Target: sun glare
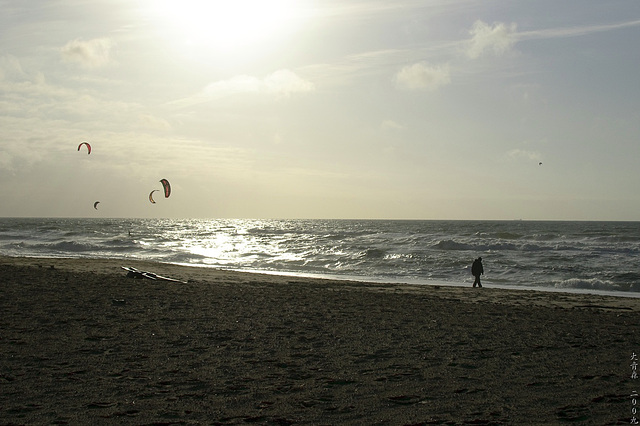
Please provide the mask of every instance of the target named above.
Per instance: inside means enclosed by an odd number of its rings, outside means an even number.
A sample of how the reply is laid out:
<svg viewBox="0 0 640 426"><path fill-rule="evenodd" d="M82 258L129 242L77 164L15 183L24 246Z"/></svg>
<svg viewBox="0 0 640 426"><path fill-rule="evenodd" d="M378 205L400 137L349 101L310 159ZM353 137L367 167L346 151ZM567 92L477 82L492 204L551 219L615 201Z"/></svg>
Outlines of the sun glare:
<svg viewBox="0 0 640 426"><path fill-rule="evenodd" d="M268 42L279 34L285 33L293 28L297 19L301 16L300 0L214 0L210 1L202 0L156 0L151 3L153 8L160 14L163 21L184 37L187 43L204 44L219 50L230 50L243 49Z"/></svg>

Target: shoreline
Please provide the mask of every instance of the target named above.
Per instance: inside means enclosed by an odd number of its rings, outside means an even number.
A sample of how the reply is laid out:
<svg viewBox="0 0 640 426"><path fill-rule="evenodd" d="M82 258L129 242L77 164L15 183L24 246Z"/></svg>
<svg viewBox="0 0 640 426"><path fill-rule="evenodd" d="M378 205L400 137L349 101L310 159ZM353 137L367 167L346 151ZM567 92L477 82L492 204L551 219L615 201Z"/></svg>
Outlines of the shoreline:
<svg viewBox="0 0 640 426"><path fill-rule="evenodd" d="M0 257L0 418L7 423L91 423L108 421L121 423L298 424L437 424L460 423L492 424L576 422L582 424L629 423L632 416L630 394L638 385L631 377L631 354L640 354L639 302L634 298L504 289L367 283L240 272L149 262L93 259L24 258ZM127 278L123 264L188 282L182 283Z"/></svg>
<svg viewBox="0 0 640 426"><path fill-rule="evenodd" d="M393 286L398 285L420 286L427 287L441 287L472 288L472 281L464 282L457 282L442 280L404 280L399 278L394 280L382 278L343 276L327 274L300 273L276 271L251 270L229 269L222 269L214 266L181 264L174 264L180 266L199 268L209 268L240 273L248 273L262 275L271 275L283 277L296 277L306 279L320 279L330 281L338 281L355 282L364 284L387 285ZM590 295L610 297L640 298L640 292L622 291L594 289L580 288L537 287L532 285L521 286L517 286L495 283L489 280L483 279L483 288L490 288L508 291L538 291L548 293L563 293L581 295Z"/></svg>
<svg viewBox="0 0 640 426"><path fill-rule="evenodd" d="M182 268L193 269L192 273L187 271L184 275L202 278L208 274L231 273L261 275L268 277L279 277L283 279L321 280L327 282L337 282L358 283L366 285L413 286L431 288L435 287L456 288L471 288L473 282L458 282L442 280L414 280L392 279L326 274L303 273L260 270L248 270L228 268L222 268L215 266L179 263L172 263L155 260L127 259L92 257L59 257L15 256L0 255L0 262L4 259L11 259L20 264L34 264L38 265L53 264L57 261L61 261L63 265L67 262L80 262L91 261L98 265L107 265L114 269L121 266L142 265L152 272L169 268ZM483 290L492 289L509 292L514 291L526 291L556 294L585 295L622 298L640 299L640 292L622 291L581 288L566 288L535 286L531 285L523 286L517 286L495 283L485 279ZM28 258L35 261L31 263Z"/></svg>

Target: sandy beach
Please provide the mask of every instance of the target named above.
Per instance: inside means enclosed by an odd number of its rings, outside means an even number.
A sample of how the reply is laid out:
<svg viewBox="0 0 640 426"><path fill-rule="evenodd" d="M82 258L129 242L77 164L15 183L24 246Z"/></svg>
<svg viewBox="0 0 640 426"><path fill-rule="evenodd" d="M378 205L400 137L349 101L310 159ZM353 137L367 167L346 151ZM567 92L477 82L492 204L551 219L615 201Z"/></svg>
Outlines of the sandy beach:
<svg viewBox="0 0 640 426"><path fill-rule="evenodd" d="M361 283L245 273L132 261L17 258L0 257L0 424L8 424L374 424L405 425L424 424L630 424L633 390L640 391L640 380L631 378L632 353L640 354L640 299L531 291ZM127 277L123 264L186 281L181 283Z"/></svg>

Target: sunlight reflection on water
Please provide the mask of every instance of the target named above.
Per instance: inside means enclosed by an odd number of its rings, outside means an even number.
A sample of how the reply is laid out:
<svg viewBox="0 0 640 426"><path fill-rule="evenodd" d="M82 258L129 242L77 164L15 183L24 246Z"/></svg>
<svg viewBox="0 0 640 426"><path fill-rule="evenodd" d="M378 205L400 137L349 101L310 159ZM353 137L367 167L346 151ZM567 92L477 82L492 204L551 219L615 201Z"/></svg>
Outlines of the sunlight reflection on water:
<svg viewBox="0 0 640 426"><path fill-rule="evenodd" d="M330 220L239 220L87 219L0 219L0 254L18 256L134 258L181 264L282 273L332 275L377 280L416 282L444 281L464 284L470 282L469 265L476 256L483 256L485 264L485 281L495 285L520 287L527 286L622 291L640 291L640 273L633 267L640 252L640 223L588 222L540 222L404 221Z"/></svg>

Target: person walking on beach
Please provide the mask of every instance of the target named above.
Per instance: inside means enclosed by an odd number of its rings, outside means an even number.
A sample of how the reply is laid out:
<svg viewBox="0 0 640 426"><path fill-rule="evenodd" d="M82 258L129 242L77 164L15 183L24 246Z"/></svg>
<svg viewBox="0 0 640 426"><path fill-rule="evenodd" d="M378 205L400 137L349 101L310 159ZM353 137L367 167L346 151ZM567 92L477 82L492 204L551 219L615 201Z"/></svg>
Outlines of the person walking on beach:
<svg viewBox="0 0 640 426"><path fill-rule="evenodd" d="M473 263L471 268L471 272L475 279L472 287L476 287L477 283L478 287L482 287L480 280L480 276L484 273L482 262L482 258L478 257Z"/></svg>

